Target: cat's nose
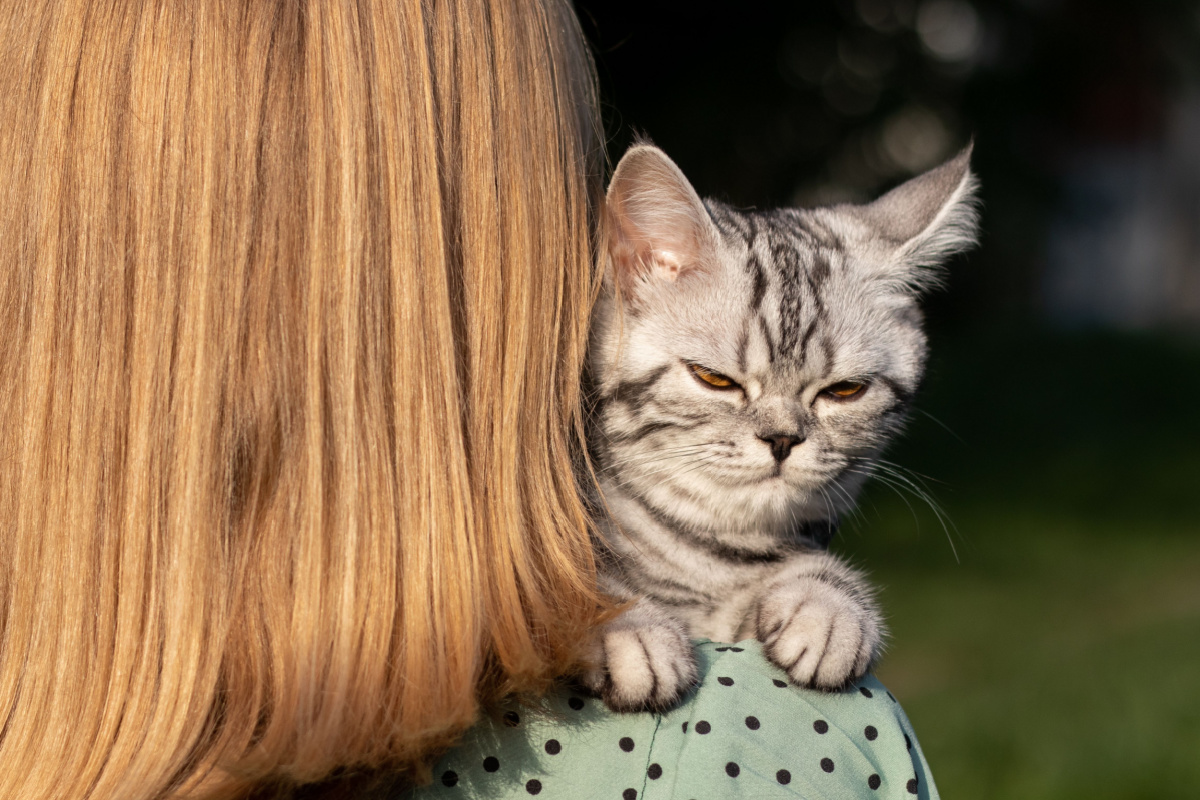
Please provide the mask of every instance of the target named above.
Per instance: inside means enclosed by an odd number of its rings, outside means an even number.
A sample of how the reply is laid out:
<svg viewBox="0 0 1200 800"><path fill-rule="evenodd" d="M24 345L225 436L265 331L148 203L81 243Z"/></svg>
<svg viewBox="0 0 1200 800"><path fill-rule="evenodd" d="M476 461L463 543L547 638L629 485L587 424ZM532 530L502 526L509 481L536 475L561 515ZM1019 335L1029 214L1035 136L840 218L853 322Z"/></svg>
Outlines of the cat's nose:
<svg viewBox="0 0 1200 800"><path fill-rule="evenodd" d="M758 435L759 439L765 442L770 446L772 454L777 462L782 463L788 456L793 448L804 441L804 437L791 434L775 433L777 434Z"/></svg>

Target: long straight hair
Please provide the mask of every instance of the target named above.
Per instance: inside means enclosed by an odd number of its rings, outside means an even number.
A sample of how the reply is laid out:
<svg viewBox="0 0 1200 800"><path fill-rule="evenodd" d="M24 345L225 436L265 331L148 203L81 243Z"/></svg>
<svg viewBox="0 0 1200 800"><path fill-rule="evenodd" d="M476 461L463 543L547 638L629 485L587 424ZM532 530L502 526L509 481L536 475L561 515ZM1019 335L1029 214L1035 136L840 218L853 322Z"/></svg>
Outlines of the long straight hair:
<svg viewBox="0 0 1200 800"><path fill-rule="evenodd" d="M141 798L237 795L265 782L300 784L348 770L419 766L477 718L479 703L508 692L537 691L573 665L581 632L603 614L577 481L581 444L579 381L596 278L589 231L599 196L601 158L592 67L570 7L562 0L26 0L0 13L0 796L5 798Z"/></svg>

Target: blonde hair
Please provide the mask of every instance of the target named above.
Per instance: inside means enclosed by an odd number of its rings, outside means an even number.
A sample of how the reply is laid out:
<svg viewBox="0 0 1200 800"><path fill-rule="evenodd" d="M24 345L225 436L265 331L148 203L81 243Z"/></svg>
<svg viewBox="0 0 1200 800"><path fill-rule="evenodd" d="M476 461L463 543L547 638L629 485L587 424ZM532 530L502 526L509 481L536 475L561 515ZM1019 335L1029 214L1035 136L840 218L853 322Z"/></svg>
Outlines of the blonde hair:
<svg viewBox="0 0 1200 800"><path fill-rule="evenodd" d="M342 771L386 766L413 769L477 718L479 703L511 691L537 691L573 665L581 633L602 610L576 476L581 450L579 379L595 282L589 230L598 198L600 154L591 66L571 9L563 0L112 0L8 3L0 28L0 540L0 798L139 798L234 795L266 782L303 783Z"/></svg>

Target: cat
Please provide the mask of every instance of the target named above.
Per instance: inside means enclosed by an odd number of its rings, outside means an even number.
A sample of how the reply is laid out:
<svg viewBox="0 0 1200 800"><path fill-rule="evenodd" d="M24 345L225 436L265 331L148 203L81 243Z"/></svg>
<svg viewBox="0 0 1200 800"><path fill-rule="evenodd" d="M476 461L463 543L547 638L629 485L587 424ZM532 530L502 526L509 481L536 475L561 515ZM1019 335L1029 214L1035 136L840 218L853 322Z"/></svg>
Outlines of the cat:
<svg viewBox="0 0 1200 800"><path fill-rule="evenodd" d="M604 287L595 312L588 358L595 403L588 440L602 498L596 545L602 587L628 609L593 635L583 683L616 711L663 710L677 703L697 681L697 667L689 636L729 642L756 637L768 658L800 686L836 691L864 675L879 656L886 629L872 589L862 574L826 550L838 523L871 473L873 460L901 426L923 372L927 349L918 299L945 258L976 243L976 182L969 168L971 148L869 204L743 212L716 201L702 201L678 167L657 146L638 142L621 158L606 195L607 254Z"/></svg>

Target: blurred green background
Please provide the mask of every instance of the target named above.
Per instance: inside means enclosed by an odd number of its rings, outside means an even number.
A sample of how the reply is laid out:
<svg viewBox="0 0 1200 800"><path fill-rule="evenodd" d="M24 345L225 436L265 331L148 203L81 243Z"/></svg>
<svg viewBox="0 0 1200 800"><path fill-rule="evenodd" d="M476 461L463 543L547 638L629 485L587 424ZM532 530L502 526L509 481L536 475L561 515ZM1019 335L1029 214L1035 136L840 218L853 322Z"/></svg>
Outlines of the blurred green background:
<svg viewBox="0 0 1200 800"><path fill-rule="evenodd" d="M945 798L1200 798L1200 3L1162 0L869 0L718 3L578 0L577 9L596 51L613 159L640 132L667 150L704 194L747 207L866 199L941 161L973 136L984 201L982 247L948 266L947 287L927 300L933 353L929 374L906 437L886 455L894 467L871 484L836 545L875 576L893 628L892 643L879 671L912 718Z"/></svg>

